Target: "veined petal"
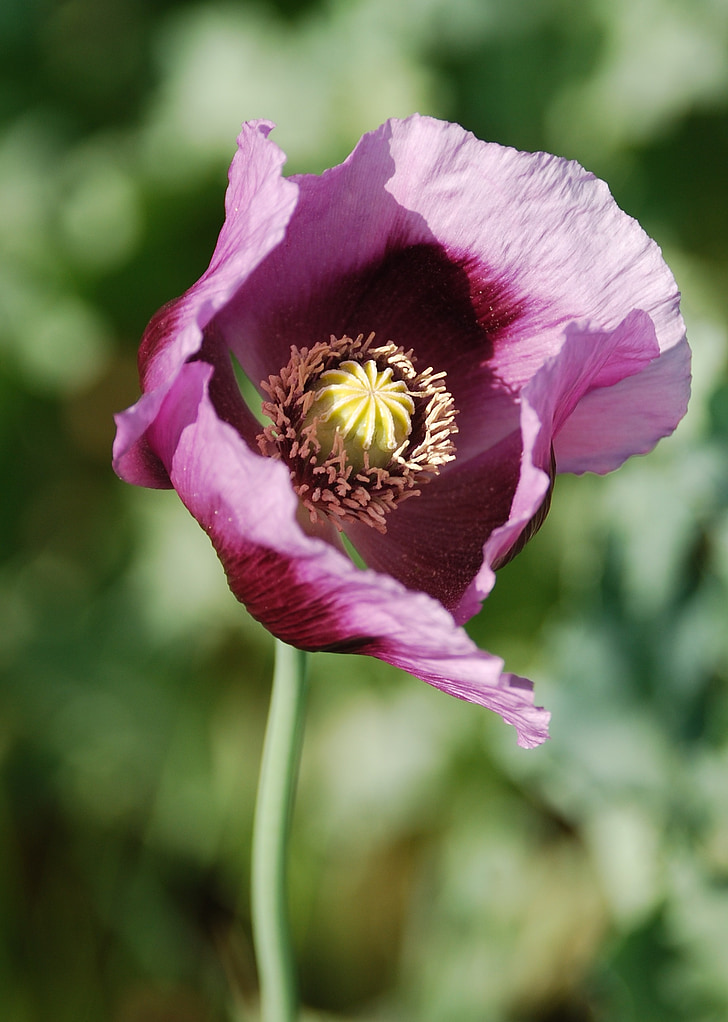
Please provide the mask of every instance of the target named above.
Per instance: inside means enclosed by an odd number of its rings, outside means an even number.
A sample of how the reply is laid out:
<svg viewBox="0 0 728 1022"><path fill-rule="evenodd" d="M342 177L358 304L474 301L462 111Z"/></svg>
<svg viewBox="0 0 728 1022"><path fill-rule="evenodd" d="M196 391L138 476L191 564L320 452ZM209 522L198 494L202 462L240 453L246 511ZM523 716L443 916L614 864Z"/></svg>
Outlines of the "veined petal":
<svg viewBox="0 0 728 1022"><path fill-rule="evenodd" d="M298 187L280 175L285 156L267 137L273 126L269 121L255 121L245 124L238 138L238 150L231 165L225 203L226 217L208 271L184 295L163 307L152 319L145 332L139 351L139 369L144 396L135 406L117 417L118 430L114 446L114 468L120 476L140 485L165 486L163 470L145 438L146 431L153 421L158 408L181 366L201 349L205 332L214 315L229 299L254 268L282 239L297 199Z"/></svg>
<svg viewBox="0 0 728 1022"><path fill-rule="evenodd" d="M479 140L456 125L417 116L392 125L391 155L398 170L386 187L403 207L417 211L448 250L466 252L512 287L522 307L522 315L496 348L495 356L502 377L515 385L524 383L545 358L557 352L562 325L569 320L588 319L599 323L606 330L615 328L633 308L644 309L654 321L660 351L669 349L684 337L684 326L677 312L679 297L676 284L656 245L635 221L617 207L606 184L574 162L544 153L526 153ZM540 325L538 337L530 328ZM467 194L467 203L458 200Z"/></svg>
<svg viewBox="0 0 728 1022"><path fill-rule="evenodd" d="M472 376L496 377L518 392L561 346L567 323L589 321L605 332L613 331L636 308L651 318L660 353L685 344L677 286L656 245L615 203L606 185L574 162L541 153L525 153L479 140L458 126L415 115L404 121L390 121L362 139L347 160L319 177L299 176L300 199L285 238L220 314L219 327L252 379L264 379L287 360L290 344L309 345L329 336L374 331L379 339L414 348L421 363L445 371L457 407L461 405L458 387ZM647 387L642 404L645 416L669 434L680 414L662 415L656 388ZM589 403L606 423L620 418L622 401L610 390Z"/></svg>
<svg viewBox="0 0 728 1022"><path fill-rule="evenodd" d="M616 469L631 455L648 453L660 439L670 434L687 411L690 389L690 352L686 339L682 341L653 361L638 375L630 375L611 385L590 389L572 412L556 438L554 445L559 471L580 474L587 471L605 473Z"/></svg>
<svg viewBox="0 0 728 1022"><path fill-rule="evenodd" d="M252 453L234 428L220 420L208 396L211 367L198 362L183 367L152 429L153 441L182 500L207 532L225 568L232 591L267 628L284 641L305 649L367 653L404 669L448 693L495 710L517 729L519 744L530 748L547 738L548 713L534 706L530 684L503 673L501 660L477 648L439 602L423 593L411 592L394 579L374 571L358 571L347 557L325 542L303 534L296 521L296 503L284 465Z"/></svg>
<svg viewBox="0 0 728 1022"><path fill-rule="evenodd" d="M653 322L646 313L635 309L609 334L594 328L589 324L570 324L565 332L564 342L559 353L547 361L522 392L524 403L536 412L540 430L534 444L534 461L543 466L554 450L557 471L575 467L569 460L569 447L576 439L584 451L591 447L590 468L595 458L610 460L616 468L629 454L649 449L656 441L655 424L643 408L634 415L631 423L633 431L628 448L622 446L625 437L603 431L604 423L595 418L592 432L577 440L572 422L580 422L574 413L593 398L636 380L644 384L654 366L663 365L657 379L673 376L673 384L663 396L661 425L673 417L685 399L685 381L674 372L680 365L681 344L667 353L676 364L674 368L660 355ZM568 465L561 464L562 450ZM610 411L615 407L613 398L609 403ZM564 434L566 438L565 450L561 445ZM629 418L628 408L624 407L622 412Z"/></svg>
<svg viewBox="0 0 728 1022"><path fill-rule="evenodd" d="M200 348L203 332L217 311L226 304L256 267L283 239L298 197L298 187L280 174L286 155L267 137L274 126L268 121L253 121L244 125L237 141L238 147L229 171L229 184L225 199L225 220L208 269L194 286L151 321L140 346L140 373L145 391L164 384L180 365Z"/></svg>

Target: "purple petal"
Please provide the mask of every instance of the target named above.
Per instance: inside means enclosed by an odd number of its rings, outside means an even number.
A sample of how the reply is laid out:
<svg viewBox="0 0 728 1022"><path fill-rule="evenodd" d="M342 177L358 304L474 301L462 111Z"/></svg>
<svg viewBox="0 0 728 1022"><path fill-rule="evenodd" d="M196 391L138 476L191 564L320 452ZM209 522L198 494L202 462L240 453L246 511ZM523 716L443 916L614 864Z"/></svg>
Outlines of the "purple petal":
<svg viewBox="0 0 728 1022"><path fill-rule="evenodd" d="M393 133L401 132L409 122L390 122L363 138L347 161L319 176L297 177L301 196L283 243L266 259L218 318L218 326L250 377L257 382L278 371L288 360L291 344L306 346L335 336L375 333L378 339L413 348L421 366L461 372L465 363L469 369L485 361L492 350L493 338L519 314L519 307L503 277L478 264L472 253L453 246L452 250L433 232L415 206L409 210L392 195L393 184L410 171L420 181L417 166L397 168L392 157ZM452 203L462 206L462 197L452 197Z"/></svg>
<svg viewBox="0 0 728 1022"><path fill-rule="evenodd" d="M238 147L229 171L229 185L225 199L225 219L208 270L185 295L155 317L143 339L140 351L140 367L145 391L166 383L177 368L200 347L203 332L215 314L231 297L268 253L283 239L298 198L298 187L280 174L286 155L267 138L274 125L265 121L253 121L244 125L237 141Z"/></svg>
<svg viewBox="0 0 728 1022"><path fill-rule="evenodd" d="M633 311L610 333L592 329L589 325L569 324L561 351L544 365L523 391L524 401L535 409L541 426L534 453L537 464L543 465L553 446L557 471L609 470L618 466L631 454L648 451L670 429L684 412L689 384L684 341L667 353L659 354L653 321L643 311ZM586 422L584 408L593 410L593 417Z"/></svg>
<svg viewBox="0 0 728 1022"><path fill-rule="evenodd" d="M493 531L508 521L519 480L522 450L520 432L516 430L478 457L461 465L456 460L453 471L444 472L424 487L421 496L404 501L387 520L387 532L383 535L362 524L349 525L345 531L368 565L397 579L410 589L426 592L442 603L459 621L464 620L460 607L463 596L483 563L484 544ZM479 604L466 615L470 616L479 608Z"/></svg>
<svg viewBox="0 0 728 1022"><path fill-rule="evenodd" d="M493 529L485 544L483 562L457 609L456 619L465 620L476 611L494 583L493 566L500 566L512 553L547 494L549 465L554 451L557 471L573 470L569 461L562 463L561 437L577 436L592 468L602 450L619 465L645 434L651 447L662 434L658 428L678 410L667 403L663 418L656 426L638 414L621 436L611 427L604 436L597 428L581 437L571 429L576 413L587 399L612 390L619 381L642 380L652 367L665 362L665 355L660 359L652 321L644 312L633 312L613 331L607 334L574 324L567 327L560 351L546 362L524 389L522 396L521 430L523 441L520 478L507 521ZM675 403L681 399L680 388L673 386L669 392ZM620 440L624 443L626 452L619 456Z"/></svg>
<svg viewBox="0 0 728 1022"><path fill-rule="evenodd" d="M273 634L300 648L367 653L403 668L444 691L495 710L517 728L519 744L528 748L546 740L548 713L534 706L530 684L502 673L502 661L479 649L438 602L423 593L411 592L395 580L375 571L358 571L348 558L324 541L305 535L296 522L297 503L284 464L252 453L235 429L219 419L207 395L211 368L200 361L183 366L150 432L154 448L158 451L182 500L208 533L225 568L232 591Z"/></svg>
<svg viewBox="0 0 728 1022"><path fill-rule="evenodd" d="M468 404L467 388L491 386L494 376L517 392L549 358L559 353L569 322L592 322L604 335L616 329L633 310L643 310L652 320L659 352L685 345L676 284L657 247L634 221L618 208L605 184L573 162L544 154L525 153L480 141L458 126L415 115L404 121L390 121L361 140L347 161L319 176L299 176L300 198L283 242L265 259L218 316L217 326L256 384L287 363L291 344L310 345L331 336L375 332L378 338L413 348L420 365L446 371L457 408ZM659 386L647 385L639 401L652 440L637 439L639 451L673 429L684 407L684 394L666 410ZM617 388L602 383L603 394L585 398L604 429L621 423L624 403L638 386ZM473 418L461 422L458 449L465 458L483 447L470 431ZM610 462L598 448L579 450L578 471ZM668 367L656 372L669 389L673 377ZM683 371L683 356L669 360L676 374Z"/></svg>
<svg viewBox="0 0 728 1022"><path fill-rule="evenodd" d="M150 450L145 434L176 374L187 359L199 352L206 329L215 315L256 266L283 237L298 196L298 186L280 175L285 156L267 137L273 126L269 122L256 121L245 124L238 138L238 149L230 169L230 184L225 201L226 217L210 266L201 279L180 298L169 303L158 312L147 327L139 352L140 374L145 395L135 406L117 417L118 431L114 446L114 467L119 475L131 482L149 486L167 485L163 468Z"/></svg>
<svg viewBox="0 0 728 1022"><path fill-rule="evenodd" d="M585 395L562 428L554 444L559 471L581 473L588 471L604 473L617 469L630 455L648 453L660 439L670 434L686 412L690 393L690 351L685 340L663 354L638 375L629 376L617 383L591 390Z"/></svg>

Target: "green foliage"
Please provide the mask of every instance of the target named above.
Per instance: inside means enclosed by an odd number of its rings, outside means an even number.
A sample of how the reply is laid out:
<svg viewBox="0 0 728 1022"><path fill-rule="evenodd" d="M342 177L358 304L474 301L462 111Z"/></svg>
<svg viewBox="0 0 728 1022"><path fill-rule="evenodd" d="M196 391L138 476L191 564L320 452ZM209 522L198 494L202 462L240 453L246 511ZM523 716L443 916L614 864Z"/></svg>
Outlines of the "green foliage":
<svg viewBox="0 0 728 1022"><path fill-rule="evenodd" d="M540 534L501 575L471 634L537 683L537 696L554 711L552 742L525 753L500 721L371 660L321 655L313 661L311 707L294 832L292 894L303 994L314 1018L481 1022L717 1022L728 1015L728 637L728 391L726 341L728 95L725 76L728 17L719 3L658 0L516 0L369 0L219 4L129 0L11 1L0 9L0 475L0 1005L11 1022L236 1021L256 1017L247 886L252 809L271 669L270 639L231 598L206 539L172 494L132 490L114 478L109 465L113 412L136 400L135 350L147 318L204 271L221 222L226 170L240 121L272 116L292 170L318 170L343 157L363 131L416 109L457 120L484 138L575 157L609 181L620 204L659 239L680 283L696 361L691 413L674 438L609 478L559 479L551 515Z"/></svg>

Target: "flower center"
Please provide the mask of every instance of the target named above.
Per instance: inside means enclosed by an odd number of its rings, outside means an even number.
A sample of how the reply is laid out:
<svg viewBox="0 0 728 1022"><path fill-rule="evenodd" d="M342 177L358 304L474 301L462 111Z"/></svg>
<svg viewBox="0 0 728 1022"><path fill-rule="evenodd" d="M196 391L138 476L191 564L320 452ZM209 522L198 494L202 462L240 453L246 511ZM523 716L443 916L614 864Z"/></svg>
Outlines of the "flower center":
<svg viewBox="0 0 728 1022"><path fill-rule="evenodd" d="M416 369L413 353L391 343L375 347L373 333L368 336L334 338L300 350L292 345L289 363L261 385L269 396L262 409L272 421L257 438L262 454L287 462L294 488L314 522L329 519L342 529L347 521L361 521L385 533L387 516L402 500L415 495L456 455L452 437L457 433L453 400L443 384L445 373Z"/></svg>
<svg viewBox="0 0 728 1022"><path fill-rule="evenodd" d="M402 447L410 434L415 406L404 381L393 379L393 367L387 366L381 371L372 358L363 363L350 360L341 363L338 368L325 371L313 388L315 398L304 420L305 427L316 422L316 437L321 445L320 460L328 458L334 446L336 433L340 433L349 463L358 471L364 468L366 451L369 465L384 468L389 464L395 451Z"/></svg>

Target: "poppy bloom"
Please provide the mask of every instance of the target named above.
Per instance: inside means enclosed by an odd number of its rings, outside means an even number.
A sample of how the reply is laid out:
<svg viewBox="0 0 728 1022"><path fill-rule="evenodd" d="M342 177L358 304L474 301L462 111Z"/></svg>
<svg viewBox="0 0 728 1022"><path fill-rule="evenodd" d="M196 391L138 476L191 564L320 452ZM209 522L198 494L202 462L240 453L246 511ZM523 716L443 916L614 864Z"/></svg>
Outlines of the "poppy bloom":
<svg viewBox="0 0 728 1022"><path fill-rule="evenodd" d="M494 571L520 549L546 514L554 472L608 472L671 432L686 410L690 363L676 284L655 243L615 204L605 184L571 161L482 142L456 125L415 116L389 122L362 138L346 162L319 175L282 177L283 153L267 138L273 125L260 121L244 125L230 171L225 220L210 266L195 285L156 314L146 330L139 353L142 398L117 419L114 465L123 480L150 487L173 487L212 540L235 596L278 638L302 649L366 653L396 665L450 694L492 708L517 729L519 745L531 747L547 738L548 713L534 705L530 682L504 672L502 661L473 644L461 625L477 611L494 584ZM244 402L236 373L240 368L262 397L265 423Z"/></svg>

